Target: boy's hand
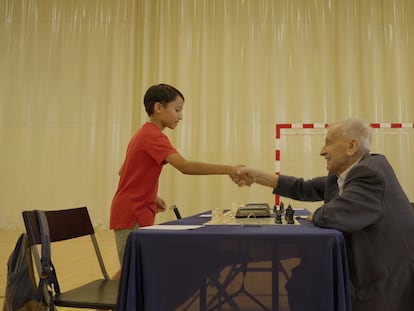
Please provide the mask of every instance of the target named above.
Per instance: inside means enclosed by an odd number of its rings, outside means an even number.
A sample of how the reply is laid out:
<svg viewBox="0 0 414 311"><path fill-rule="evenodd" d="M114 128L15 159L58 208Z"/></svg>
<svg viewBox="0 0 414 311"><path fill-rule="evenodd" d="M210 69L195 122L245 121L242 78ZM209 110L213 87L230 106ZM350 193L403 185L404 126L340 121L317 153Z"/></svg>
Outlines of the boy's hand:
<svg viewBox="0 0 414 311"><path fill-rule="evenodd" d="M236 165L238 166L234 166L235 170L234 173L230 174L229 175L233 182L240 186L250 186L253 182L254 184L254 179L249 176L249 174L245 173L240 173L240 170L246 166L242 165Z"/></svg>
<svg viewBox="0 0 414 311"><path fill-rule="evenodd" d="M157 213L162 212L164 212L167 208L165 201L162 198L158 197L157 197L156 206L156 211Z"/></svg>

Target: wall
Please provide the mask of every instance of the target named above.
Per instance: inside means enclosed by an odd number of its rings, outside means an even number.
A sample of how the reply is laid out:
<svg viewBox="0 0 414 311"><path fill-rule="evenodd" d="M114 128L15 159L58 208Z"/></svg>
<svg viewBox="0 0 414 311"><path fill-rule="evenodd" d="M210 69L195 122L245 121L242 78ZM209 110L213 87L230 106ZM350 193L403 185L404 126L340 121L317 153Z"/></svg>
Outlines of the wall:
<svg viewBox="0 0 414 311"><path fill-rule="evenodd" d="M53 0L0 0L0 11L0 229L22 228L20 210L36 208L51 209L87 205L97 226L107 228L110 204L118 179L118 173L130 136L147 118L142 105L143 94L150 85L161 82L173 84L183 92L186 98L183 120L176 130L164 130L181 154L188 159L233 164L241 163L271 171L275 171L275 123L312 122L328 123L354 115L370 122L414 122L413 87L414 63L410 56L414 54L414 4L410 0L332 1L280 0L88 0L57 1ZM169 205L176 204L185 216L217 206L231 207L232 202L273 202L271 190L257 186L239 189L225 176L187 176L167 166L161 176L159 193ZM281 172L306 177L325 174L324 160L317 155L323 143L323 135L289 137L281 146L286 157L281 160ZM374 142L374 149L389 156L410 198L414 201L413 168L410 162L413 149L413 136L411 132L380 138ZM173 219L173 213L169 211L157 217L157 222Z"/></svg>

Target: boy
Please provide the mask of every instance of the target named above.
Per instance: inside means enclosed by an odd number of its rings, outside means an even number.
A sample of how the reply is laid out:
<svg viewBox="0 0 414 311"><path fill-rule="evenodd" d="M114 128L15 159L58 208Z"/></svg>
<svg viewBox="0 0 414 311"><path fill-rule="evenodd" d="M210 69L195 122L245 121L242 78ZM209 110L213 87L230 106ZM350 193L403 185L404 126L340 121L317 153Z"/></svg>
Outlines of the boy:
<svg viewBox="0 0 414 311"><path fill-rule="evenodd" d="M235 177L241 165L234 166L204 163L203 162L187 161L171 144L167 136L161 132L166 128L175 129L181 119L184 102L184 97L181 92L172 86L165 84L158 84L150 87L144 95L144 104L149 120L136 133L132 138L128 146L125 159L120 171L119 185L112 202L110 220L110 229L114 229L119 259L122 265L123 256L127 237L134 228L153 225L156 212L164 211L166 207L165 202L157 196L158 181L163 165L167 163L172 165L182 173L194 175L225 174Z"/></svg>

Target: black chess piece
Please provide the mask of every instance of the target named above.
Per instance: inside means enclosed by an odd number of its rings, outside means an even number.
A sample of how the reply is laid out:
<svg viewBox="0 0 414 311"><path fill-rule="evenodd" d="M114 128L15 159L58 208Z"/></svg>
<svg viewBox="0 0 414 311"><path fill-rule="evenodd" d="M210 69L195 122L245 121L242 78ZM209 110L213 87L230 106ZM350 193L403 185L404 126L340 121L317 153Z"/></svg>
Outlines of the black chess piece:
<svg viewBox="0 0 414 311"><path fill-rule="evenodd" d="M291 213L291 211L292 209L290 204L289 204L285 211L284 217L286 221L287 220Z"/></svg>
<svg viewBox="0 0 414 311"><path fill-rule="evenodd" d="M275 222L277 224L282 224L282 216L280 212L281 211L277 211L276 213Z"/></svg>
<svg viewBox="0 0 414 311"><path fill-rule="evenodd" d="M281 215L285 213L284 203L282 202L281 201L279 208L279 212L280 210Z"/></svg>
<svg viewBox="0 0 414 311"><path fill-rule="evenodd" d="M294 211L290 204L289 205L287 209L286 208L285 219L288 224L294 224Z"/></svg>

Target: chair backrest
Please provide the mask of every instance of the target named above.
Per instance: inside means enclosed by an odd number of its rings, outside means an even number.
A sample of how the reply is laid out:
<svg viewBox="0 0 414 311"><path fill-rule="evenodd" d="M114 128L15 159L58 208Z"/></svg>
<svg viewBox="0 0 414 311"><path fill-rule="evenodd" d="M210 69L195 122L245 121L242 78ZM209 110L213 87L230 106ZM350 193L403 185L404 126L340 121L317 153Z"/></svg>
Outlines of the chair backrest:
<svg viewBox="0 0 414 311"><path fill-rule="evenodd" d="M105 267L101 253L96 239L95 234L87 208L88 207L80 207L78 208L66 209L60 210L44 211L47 221L49 229L49 238L51 243L80 237L89 235L93 244L95 252L102 274L105 279L110 279ZM41 243L41 239L39 223L37 216L36 210L22 212L30 247L31 245L36 265L39 273L41 271L40 262L40 254L35 246Z"/></svg>
<svg viewBox="0 0 414 311"><path fill-rule="evenodd" d="M45 211L45 213L49 227L50 242L55 242L74 238L94 234L94 230L86 207L81 207L77 208L60 210ZM27 233L28 233L30 245L40 244L41 242L39 224L37 217L36 210L26 211L22 212Z"/></svg>

